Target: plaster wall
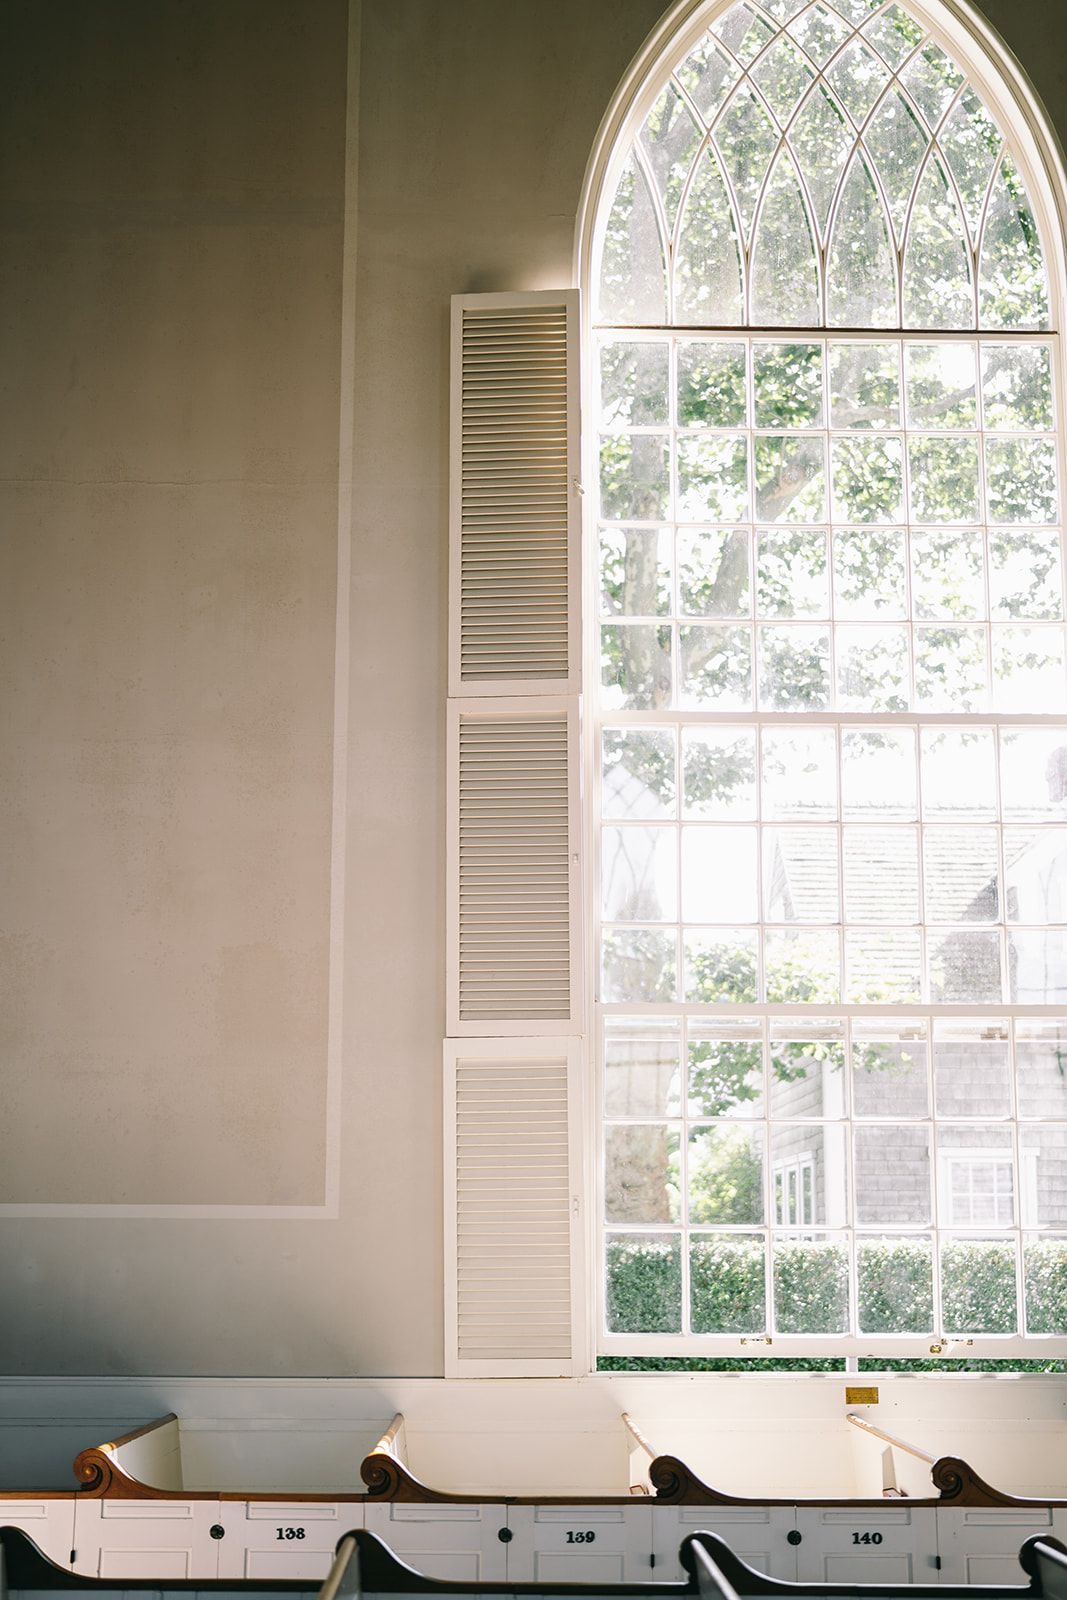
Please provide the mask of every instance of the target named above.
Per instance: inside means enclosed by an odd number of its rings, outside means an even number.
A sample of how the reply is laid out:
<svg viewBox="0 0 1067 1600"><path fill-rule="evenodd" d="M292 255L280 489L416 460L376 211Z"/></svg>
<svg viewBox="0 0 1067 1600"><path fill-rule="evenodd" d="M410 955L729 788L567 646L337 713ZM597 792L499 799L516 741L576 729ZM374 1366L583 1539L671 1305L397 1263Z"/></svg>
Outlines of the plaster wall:
<svg viewBox="0 0 1067 1600"><path fill-rule="evenodd" d="M0 1369L15 1374L439 1374L442 1369L440 1139L448 297L455 292L559 286L571 280L574 219L589 148L618 80L662 9L660 0L366 0L350 14L343 0L4 1L0 16L0 218L3 427L0 431L0 741L0 1074ZM986 11L1028 68L1054 119L1067 127L1067 18L1053 0L987 0Z"/></svg>

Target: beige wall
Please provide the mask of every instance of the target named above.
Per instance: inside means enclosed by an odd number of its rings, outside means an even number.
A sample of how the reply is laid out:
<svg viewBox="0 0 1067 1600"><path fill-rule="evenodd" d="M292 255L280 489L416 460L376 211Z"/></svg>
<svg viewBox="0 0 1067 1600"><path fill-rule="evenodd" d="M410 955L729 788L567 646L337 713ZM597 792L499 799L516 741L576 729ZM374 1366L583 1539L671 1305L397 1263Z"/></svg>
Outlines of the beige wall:
<svg viewBox="0 0 1067 1600"><path fill-rule="evenodd" d="M440 1040L443 1030L443 731L447 308L451 293L569 282L575 210L595 129L624 69L663 7L653 0L367 0L352 42L344 0L4 0L0 56L2 355L0 610L0 1073L0 1369L14 1373L435 1374L441 1371ZM329 1208L328 1016L338 475L353 466L346 876L332 910L345 912L339 1216L292 1217L291 1207ZM986 5L1067 128L1063 10L1052 0ZM343 302L346 144L359 178L354 301ZM344 335L354 334L354 418L340 402ZM345 118L349 42L361 47L360 95ZM259 1208L255 1216L162 1214L188 1206ZM52 1204L67 1214L10 1215Z"/></svg>

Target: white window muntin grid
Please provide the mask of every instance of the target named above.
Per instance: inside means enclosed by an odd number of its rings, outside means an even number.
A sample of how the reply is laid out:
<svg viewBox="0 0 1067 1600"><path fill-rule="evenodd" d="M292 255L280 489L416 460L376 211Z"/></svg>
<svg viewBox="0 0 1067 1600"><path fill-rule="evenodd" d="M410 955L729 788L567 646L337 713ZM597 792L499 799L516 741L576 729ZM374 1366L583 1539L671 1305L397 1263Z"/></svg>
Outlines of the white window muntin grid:
<svg viewBox="0 0 1067 1600"><path fill-rule="evenodd" d="M598 1059L604 1061L603 1037L608 1021L630 1016L646 1023L677 1017L682 1114L661 1118L642 1116L604 1118L604 1126L660 1126L679 1133L682 1219L652 1224L600 1222L603 1238L619 1235L677 1238L680 1246L682 1334L602 1334L604 1353L671 1353L737 1351L739 1343L769 1332L796 1353L818 1353L827 1341L839 1347L857 1342L882 1354L916 1354L923 1341L956 1342L964 1335L942 1331L940 1257L943 1244L966 1238L1011 1240L1014 1253L1016 1302L1020 1331L1014 1334L975 1334L967 1341L977 1345L989 1341L992 1354L1013 1354L1040 1339L1042 1348L1060 1348L1056 1336L1024 1333L1024 1243L1065 1237L1060 1224L1036 1224L1022 1201L1034 1157L1019 1148L1020 1125L1067 1130L1067 1121L1055 1124L1040 1116L1020 1117L1016 1095L1015 1029L1004 1013L964 1007L915 1009L907 1016L872 1007L863 1017L839 1008L818 1008L821 1020L837 1024L845 1047L843 1115L835 1118L810 1117L798 1122L768 1116L773 1027L782 1043L789 1040L789 1007L714 1008L726 1040L732 1031L749 1040L758 1020L763 1063L763 1117L708 1118L684 1113L689 1034L681 1008L604 1008ZM885 1040L891 1041L898 1023L901 1041L924 1042L928 1116L906 1119L909 1126L928 1130L930 1223L859 1224L854 1221L853 1136L855 1126L882 1127L889 1134L897 1123L884 1117L857 1115L852 1104L852 1029L867 1030L885 1024ZM689 1240L708 1234L761 1237L764 1247L766 1326L748 1335L691 1333ZM687 1216L689 1130L704 1126L760 1130L762 1138L763 1223L691 1223ZM848 1248L849 1331L840 1334L792 1335L773 1328L774 1240L799 1239L837 1240ZM771 1158L771 1127L796 1130L839 1127L844 1135L849 1224L838 1227L818 1220L802 1225L773 1223L775 1164ZM866 1239L929 1239L933 1265L933 1330L915 1334L869 1334L859 1330L858 1249ZM969 1038L977 1028L1009 1042L1010 1114L965 1122L937 1114L934 1092L935 1042ZM938 1222L948 1214L941 1191L949 1161L956 1155L1011 1161L1015 1220L1011 1226ZM943 1127L964 1134L982 1126L1010 1131L1011 1144L1002 1151L941 1148L937 1135ZM1067 1008L1024 1008L1025 1015L1057 1017L1067 1035ZM812 1013L795 1015L800 1036L812 1028ZM945 1014L951 1009L956 1025Z"/></svg>
<svg viewBox="0 0 1067 1600"><path fill-rule="evenodd" d="M918 717L902 714L895 719L885 713L839 717L822 713L732 714L651 712L606 713L601 728L644 728L674 731L676 784L674 818L604 818L598 832L598 847L605 829L634 832L652 828L673 833L677 915L673 918L624 922L598 919L597 972L604 933L648 931L664 934L674 930L678 1004L728 1014L758 1003L756 999L724 1003L683 1000L685 930L734 932L741 926L756 937L759 980L758 1002L766 1003L766 933L836 933L838 937L838 1001L811 1001L809 1015L839 1003L856 1008L896 1011L892 1001L847 1001L846 935L868 933L875 936L899 932L918 936L921 991L913 1003L929 1005L930 945L944 941L955 932L997 934L1002 994L959 1005L1018 1005L1010 996L1010 936L1029 933L1067 934L1067 923L1027 923L1007 918L1005 832L1027 828L1037 833L1061 825L1003 819L1000 737L1004 729L1045 727L1062 731L1067 746L1067 717ZM923 793L923 769L918 749L921 730L948 726L990 731L995 742L995 816L969 824L996 835L997 919L931 921L927 914L926 840L951 833L964 824L929 818ZM752 818L737 822L686 818L682 805L683 776L679 733L689 727L725 725L754 730L756 754L755 809ZM842 820L840 736L843 727L866 727L911 733L916 743L916 809L913 819ZM684 918L682 845L683 830L726 831L735 828L756 834L756 916L752 921L711 923ZM837 818L790 821L764 814L762 775L763 733L766 728L824 728L835 733ZM763 830L791 830L833 834L837 840L837 920L772 922L765 915ZM847 833L874 829L914 836L917 842L918 919L910 922L846 920L844 914L845 879L844 844ZM769 1002L794 1010L799 1002ZM619 1002L600 1001L608 1010L617 1010ZM960 1014L959 1007L948 1006L946 1014ZM598 860L598 882L603 882L602 863ZM637 1006L672 1004L635 1002Z"/></svg>

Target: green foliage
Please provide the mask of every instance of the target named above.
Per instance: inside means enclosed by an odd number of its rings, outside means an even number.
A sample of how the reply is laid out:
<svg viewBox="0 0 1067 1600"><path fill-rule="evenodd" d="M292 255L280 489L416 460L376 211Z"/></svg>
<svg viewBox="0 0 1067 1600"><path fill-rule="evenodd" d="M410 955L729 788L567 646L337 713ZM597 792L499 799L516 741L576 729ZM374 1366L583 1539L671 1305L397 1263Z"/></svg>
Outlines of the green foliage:
<svg viewBox="0 0 1067 1600"><path fill-rule="evenodd" d="M690 1042L688 1090L691 1107L700 1115L712 1117L727 1115L738 1105L758 1099L762 1089L761 1059L762 1053L760 1044L717 1040Z"/></svg>
<svg viewBox="0 0 1067 1600"><path fill-rule="evenodd" d="M761 1237L725 1236L709 1237L695 1236L690 1243L691 1307L693 1333L724 1333L757 1334L763 1332L766 1325L764 1247Z"/></svg>
<svg viewBox="0 0 1067 1600"><path fill-rule="evenodd" d="M884 1239L861 1243L858 1252L858 1278L859 1328L866 1333L923 1333L931 1331L933 1324L933 1269L931 1245L928 1240Z"/></svg>
<svg viewBox="0 0 1067 1600"><path fill-rule="evenodd" d="M843 1372L845 1368L845 1357L811 1358L772 1357L768 1358L730 1357L723 1358L638 1356L634 1357L602 1356L597 1359L597 1371L656 1371L689 1373L708 1372Z"/></svg>
<svg viewBox="0 0 1067 1600"><path fill-rule="evenodd" d="M689 1157L689 1192L690 1220L697 1223L757 1224L763 1221L762 1164L759 1155L752 1147L748 1133L742 1128L707 1128L691 1141Z"/></svg>
<svg viewBox="0 0 1067 1600"><path fill-rule="evenodd" d="M776 1324L781 1333L835 1333L848 1331L848 1251L845 1243L832 1240L785 1240L776 1244L774 1252L774 1289Z"/></svg>
<svg viewBox="0 0 1067 1600"><path fill-rule="evenodd" d="M666 1238L623 1236L609 1239L607 1247L607 1326L611 1332L679 1333L681 1327L681 1267L680 1244L677 1236Z"/></svg>
<svg viewBox="0 0 1067 1600"><path fill-rule="evenodd" d="M942 1325L946 1334L1009 1333L1017 1330L1015 1255L1012 1241L957 1239L942 1246Z"/></svg>
<svg viewBox="0 0 1067 1600"><path fill-rule="evenodd" d="M1024 1251L1024 1277L1027 1331L1031 1333L1050 1334L1067 1334L1067 1245L1059 1241L1039 1241L1026 1244Z"/></svg>

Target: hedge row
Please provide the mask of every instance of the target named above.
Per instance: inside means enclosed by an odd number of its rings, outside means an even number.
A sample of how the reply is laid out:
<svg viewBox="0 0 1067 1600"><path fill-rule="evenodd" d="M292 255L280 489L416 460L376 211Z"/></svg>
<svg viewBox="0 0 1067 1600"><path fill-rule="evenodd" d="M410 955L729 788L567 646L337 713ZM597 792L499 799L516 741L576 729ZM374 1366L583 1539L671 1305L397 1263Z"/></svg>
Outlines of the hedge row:
<svg viewBox="0 0 1067 1600"><path fill-rule="evenodd" d="M758 1334L767 1330L763 1239L755 1235L696 1235L690 1241L691 1326L694 1333ZM614 1236L608 1243L607 1310L609 1331L677 1334L681 1329L682 1264L680 1236ZM859 1243L857 1267L859 1329L866 1333L929 1333L933 1331L933 1262L931 1244L927 1239L876 1239ZM947 1334L1012 1333L1020 1325L1012 1241L957 1239L943 1243L941 1255L942 1329ZM780 1241L774 1248L773 1289L775 1330L781 1333L841 1333L849 1327L848 1252L843 1240L799 1240ZM1067 1334L1067 1243L1042 1241L1025 1245L1023 1271L1027 1331L1040 1334Z"/></svg>

